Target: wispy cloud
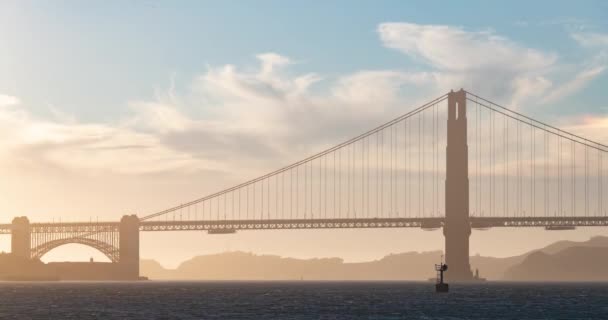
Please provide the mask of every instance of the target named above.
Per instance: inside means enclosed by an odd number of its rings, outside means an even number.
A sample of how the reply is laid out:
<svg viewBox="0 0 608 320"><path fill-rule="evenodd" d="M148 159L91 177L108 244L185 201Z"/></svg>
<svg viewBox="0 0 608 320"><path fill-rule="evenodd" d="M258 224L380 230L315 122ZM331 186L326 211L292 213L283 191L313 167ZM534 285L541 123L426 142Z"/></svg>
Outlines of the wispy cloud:
<svg viewBox="0 0 608 320"><path fill-rule="evenodd" d="M566 82L555 88L546 94L540 102L546 104L558 101L579 91L583 88L590 82L600 75L606 70L606 66L599 66L584 70L577 74L575 76L572 80Z"/></svg>
<svg viewBox="0 0 608 320"><path fill-rule="evenodd" d="M480 31L467 31L462 28L442 25L421 25L409 23L383 23L378 27L378 31L385 46L399 50L410 56L418 57L432 66L440 70L457 71L467 71L483 69L489 69L498 70L502 69L526 72L545 69L555 63L557 58L555 54L522 47L488 30Z"/></svg>
<svg viewBox="0 0 608 320"><path fill-rule="evenodd" d="M589 58L577 67L583 70L568 77L571 80L567 80L558 86L554 88L543 97L540 103L549 104L561 100L578 92L585 87L592 81L604 73L608 66L608 34L596 33L579 30L569 34L582 48L589 50Z"/></svg>
<svg viewBox="0 0 608 320"><path fill-rule="evenodd" d="M582 32L575 32L571 33L571 37L581 45L585 47L592 47L590 48L597 47L608 48L608 34L597 33L589 32L588 33Z"/></svg>
<svg viewBox="0 0 608 320"><path fill-rule="evenodd" d="M552 86L552 82L548 77L549 72L555 65L558 59L557 54L524 47L490 30L468 31L460 27L441 25L423 25L408 23L384 23L378 26L379 35L385 46L399 51L412 58L423 62L437 73L437 78L445 81L436 84L451 88L465 87L480 92L492 98L504 101L513 106L518 106L525 103L527 99L541 95Z"/></svg>

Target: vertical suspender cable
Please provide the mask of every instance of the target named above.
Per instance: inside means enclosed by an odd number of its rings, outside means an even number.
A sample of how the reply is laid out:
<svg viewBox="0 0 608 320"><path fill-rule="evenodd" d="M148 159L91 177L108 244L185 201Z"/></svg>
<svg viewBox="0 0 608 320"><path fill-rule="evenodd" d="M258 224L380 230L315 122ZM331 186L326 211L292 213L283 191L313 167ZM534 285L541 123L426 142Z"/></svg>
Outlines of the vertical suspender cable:
<svg viewBox="0 0 608 320"><path fill-rule="evenodd" d="M505 116L505 138L504 136L505 144L505 158L506 166L505 189L505 215L509 217L509 198L510 192L509 185L510 177L509 168L510 170L509 153L510 150L509 145L510 141L509 130L509 119Z"/></svg>
<svg viewBox="0 0 608 320"><path fill-rule="evenodd" d="M604 173L603 154L603 150L600 154L600 202L600 211L599 216L601 216L604 212L603 204L604 190L604 182L603 184L604 177Z"/></svg>
<svg viewBox="0 0 608 320"><path fill-rule="evenodd" d="M275 175L275 195L274 193L275 201L275 211L273 217L274 219L278 219L279 207L279 184L278 179L279 181L279 174Z"/></svg>
<svg viewBox="0 0 608 320"><path fill-rule="evenodd" d="M424 194L423 196L424 189L423 168L423 161L424 151L423 136L424 132L423 128L424 124L424 112L419 113L419 150L418 148L419 156L419 214L424 218L424 204L423 200Z"/></svg>
<svg viewBox="0 0 608 320"><path fill-rule="evenodd" d="M433 163L433 174L432 172L433 180L433 198L432 209L433 211L431 216L435 216L437 213L437 200L438 202L437 191L437 152L436 147L437 143L436 141L437 137L436 133L437 119L437 104L435 104L433 108L433 116L432 121L433 125L432 128L433 132L432 139L432 145L433 153L432 151Z"/></svg>
<svg viewBox="0 0 608 320"><path fill-rule="evenodd" d="M413 118L408 127L408 142L409 146L408 153L408 166L407 177L409 186L408 189L408 193L407 197L408 199L407 204L408 208L407 210L411 218L416 215L412 213L412 205L413 199L412 192L413 194L414 184L409 183L414 180L414 175L411 169L415 161L414 160L413 144L411 143L413 139L412 138L414 133L413 126Z"/></svg>
<svg viewBox="0 0 608 320"><path fill-rule="evenodd" d="M319 209L318 218L322 218L321 217L323 202L321 201L321 197L323 193L323 181L321 175L321 160L322 160L326 157L324 156L321 158L319 158Z"/></svg>
<svg viewBox="0 0 608 320"><path fill-rule="evenodd" d="M604 168L603 153L604 152L600 153L600 216L605 213L605 211L603 207L604 187L604 182L603 184L604 178Z"/></svg>
<svg viewBox="0 0 608 320"><path fill-rule="evenodd" d="M534 127L529 125L530 129L530 140L532 144L530 152L530 173L529 171L530 176L529 180L530 184L530 210L529 215L533 215L534 207L534 199L533 178L534 172L533 163L533 158L534 140L533 133Z"/></svg>
<svg viewBox="0 0 608 320"><path fill-rule="evenodd" d="M395 148L394 141L395 141L394 137L395 133L395 128L396 127L392 126L390 127L391 133L391 194L390 198L391 202L391 215L395 215L394 199L395 184L394 173L395 165L394 167Z"/></svg>
<svg viewBox="0 0 608 320"><path fill-rule="evenodd" d="M296 203L295 207L296 211L295 214L297 219L301 218L300 217L300 166L297 166L296 169Z"/></svg>
<svg viewBox="0 0 608 320"><path fill-rule="evenodd" d="M347 208L346 213L348 218L350 218L350 214L351 190L351 182L350 184L351 172L350 168L351 166L351 152L352 144L349 149L347 146L347 156L346 154L347 160L347 188Z"/></svg>
<svg viewBox="0 0 608 320"><path fill-rule="evenodd" d="M361 209L360 211L364 218L365 214L365 195L366 197L365 188L366 184L365 183L365 144L366 138L364 137L361 141L361 190L360 199Z"/></svg>
<svg viewBox="0 0 608 320"><path fill-rule="evenodd" d="M408 207L409 203L408 195L409 187L408 189L409 179L409 169L408 165L409 161L408 162L409 153L408 146L409 128L408 123L409 119L407 117L404 121L404 143L403 141L404 147L404 217L408 217L409 213Z"/></svg>
<svg viewBox="0 0 608 320"><path fill-rule="evenodd" d="M308 207L308 163L304 163L304 200L304 210L303 215L304 213L304 219L308 219L307 218L308 211L307 213Z"/></svg>
<svg viewBox="0 0 608 320"><path fill-rule="evenodd" d="M421 202L421 213L422 217L426 217L426 194L427 184L425 171L426 169L426 137L427 133L426 126L426 116L425 112L421 112L421 119L422 123L421 134L421 183L421 196L420 200Z"/></svg>
<svg viewBox="0 0 608 320"><path fill-rule="evenodd" d="M571 211L570 216L576 216L576 161L576 143L572 141L571 146L571 152L572 156L571 165Z"/></svg>
<svg viewBox="0 0 608 320"><path fill-rule="evenodd" d="M602 201L601 186L600 179L600 151L601 150L597 149L597 179L596 177L597 183L597 211L596 216L600 215L601 206L600 202Z"/></svg>
<svg viewBox="0 0 608 320"><path fill-rule="evenodd" d="M290 169L290 203L289 201L290 209L290 219L293 219L293 174L294 170L292 169Z"/></svg>
<svg viewBox="0 0 608 320"><path fill-rule="evenodd" d="M382 164L381 173L381 210L382 214L386 217L390 216L390 203L385 203L390 200L390 196L384 193L385 188L389 190L391 189L386 187L387 180L390 184L390 161L389 159L389 168L385 170L385 157L387 156L386 145L383 143L386 137L386 133L387 127L382 131L381 140L381 166ZM387 172L388 171L389 176L387 179ZM386 205L387 211L384 211ZM390 153L390 147L388 152ZM390 126L388 128L390 131ZM389 155L388 154L390 160L390 155Z"/></svg>
<svg viewBox="0 0 608 320"><path fill-rule="evenodd" d="M476 186L477 214L481 217L483 211L481 201L481 192L482 188L481 187L482 182L481 175L482 177L481 166L481 133L480 129L481 115L482 110L480 105L477 102L477 97L476 99L476 115L477 119L476 128L476 139L477 137L476 145L476 149L477 155L476 159L477 173L476 182L477 180Z"/></svg>
<svg viewBox="0 0 608 320"><path fill-rule="evenodd" d="M405 118L403 124L404 122L404 140L403 144L404 150L404 203L404 217L407 217L408 213L409 213L407 209L408 201L408 182L409 184L408 173L409 169L408 168L408 145L407 147L408 139L408 125L407 127L408 118Z"/></svg>
<svg viewBox="0 0 608 320"><path fill-rule="evenodd" d="M342 160L341 162L342 156L342 148L341 148L337 151L339 151L338 156L339 171L338 190L339 195L338 200L338 209L339 215L338 215L341 219L342 215L342 199L343 195L342 188Z"/></svg>
<svg viewBox="0 0 608 320"><path fill-rule="evenodd" d="M563 170L562 166L563 160L563 140L559 139L559 169L560 174L559 189L560 187L559 194L559 204L560 208L559 211L559 215L563 215Z"/></svg>
<svg viewBox="0 0 608 320"><path fill-rule="evenodd" d="M545 215L547 218L548 214L548 194L547 190L548 184L548 160L547 156L548 148L547 142L548 144L547 134L548 134L545 130L544 135L544 155L543 159L544 165L544 185L543 189L544 197L544 209Z"/></svg>
<svg viewBox="0 0 608 320"><path fill-rule="evenodd" d="M349 218L354 215L354 156L356 143L352 143L351 146L349 153L349 192L349 211L348 209Z"/></svg>
<svg viewBox="0 0 608 320"><path fill-rule="evenodd" d="M382 129L380 138L381 140L381 150L380 155L381 163L380 174L381 172L380 183L380 197L381 195L380 204L380 212L383 217L384 215L384 201L385 197L384 192L384 178L385 174L384 169L384 129L383 131Z"/></svg>
<svg viewBox="0 0 608 320"><path fill-rule="evenodd" d="M312 219L314 218L313 203L313 198L314 194L312 186L313 186L314 176L313 177L314 165L314 160L310 160L310 168L308 171L310 175L310 213L309 211L311 220Z"/></svg>
<svg viewBox="0 0 608 320"><path fill-rule="evenodd" d="M585 215L588 216L588 208L589 204L588 201L589 197L588 178L588 149L586 145L585 147Z"/></svg>
<svg viewBox="0 0 608 320"><path fill-rule="evenodd" d="M366 208L367 206L366 213L368 218L371 216L370 211L370 180L370 169L369 171L370 163L370 136L368 136L366 140L366 156L367 160L366 163L366 177L367 183L365 184L366 192Z"/></svg>
<svg viewBox="0 0 608 320"><path fill-rule="evenodd" d="M389 155L389 182L390 186L389 191L389 197L388 216L391 217L393 213L393 193L392 195L393 189L393 125L388 128L390 131L390 139L389 144L390 142Z"/></svg>
<svg viewBox="0 0 608 320"><path fill-rule="evenodd" d="M531 127L532 133L532 148L533 148L531 157L532 161L531 160L533 170L532 171L532 183L533 187L532 188L533 192L532 196L533 200L532 208L532 215L536 217L536 131L534 127Z"/></svg>
<svg viewBox="0 0 608 320"><path fill-rule="evenodd" d="M492 216L496 216L496 134L495 130L496 128L496 113L491 111L492 120L491 118L491 123L492 135L491 133L492 141L492 184L491 188L492 192L492 196L490 198L492 202Z"/></svg>

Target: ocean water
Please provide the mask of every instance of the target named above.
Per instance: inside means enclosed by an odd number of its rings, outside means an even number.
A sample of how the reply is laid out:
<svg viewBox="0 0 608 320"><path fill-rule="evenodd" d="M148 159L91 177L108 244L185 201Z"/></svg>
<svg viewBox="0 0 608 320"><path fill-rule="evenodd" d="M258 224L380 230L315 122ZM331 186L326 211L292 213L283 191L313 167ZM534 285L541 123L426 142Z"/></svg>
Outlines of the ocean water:
<svg viewBox="0 0 608 320"><path fill-rule="evenodd" d="M0 319L608 319L608 283L559 283L543 284L513 283L452 284L450 294L436 294L432 283L395 282L167 282L144 281L140 282L0 282Z"/></svg>

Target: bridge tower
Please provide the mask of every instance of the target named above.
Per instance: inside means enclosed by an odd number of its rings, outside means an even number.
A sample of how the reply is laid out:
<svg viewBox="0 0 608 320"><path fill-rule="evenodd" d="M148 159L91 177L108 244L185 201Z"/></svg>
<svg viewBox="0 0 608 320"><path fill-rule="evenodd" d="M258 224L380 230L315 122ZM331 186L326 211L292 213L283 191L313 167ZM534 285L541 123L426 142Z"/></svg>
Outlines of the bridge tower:
<svg viewBox="0 0 608 320"><path fill-rule="evenodd" d="M450 269L448 276L450 280L465 281L473 279L469 261L469 239L471 232L469 217L469 192L468 169L467 125L466 110L466 91L462 90L455 92L451 91L448 95L447 145L446 156L445 207L445 223L443 229L445 240L445 253L446 263Z"/></svg>
<svg viewBox="0 0 608 320"><path fill-rule="evenodd" d="M16 217L12 220L11 235L11 253L16 256L23 258L30 259L31 257L31 242L30 223L28 218L24 216L20 217Z"/></svg>
<svg viewBox="0 0 608 320"><path fill-rule="evenodd" d="M139 218L135 215L126 215L121 218L119 229L119 244L120 258L119 262L121 273L121 278L128 280L137 280L139 277Z"/></svg>

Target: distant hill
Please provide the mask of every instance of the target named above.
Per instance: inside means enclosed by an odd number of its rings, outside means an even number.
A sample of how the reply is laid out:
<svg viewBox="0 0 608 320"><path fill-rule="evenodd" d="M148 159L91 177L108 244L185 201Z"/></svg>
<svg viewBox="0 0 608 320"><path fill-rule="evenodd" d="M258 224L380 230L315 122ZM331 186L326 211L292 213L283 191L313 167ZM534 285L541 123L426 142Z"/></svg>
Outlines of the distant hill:
<svg viewBox="0 0 608 320"><path fill-rule="evenodd" d="M564 259L569 255L573 259L584 258L585 255L590 254L595 250L608 250L608 237L600 236L595 236L586 241L579 242L573 241L558 241L543 248L534 250L518 256L504 258L482 257L477 256L470 259L472 268L477 267L482 272L481 276L485 277L490 280L531 281L542 281L546 280L557 281L581 281L590 280L588 270L597 279L594 272L591 267L586 267L582 265L577 269L579 273L575 272L568 275L568 279L558 276L560 272L556 270L552 276L543 275L538 271L541 267L545 268L547 263L549 263L549 259L543 260L539 257L546 257L555 255ZM551 268L570 268L569 264L564 261L553 261ZM585 261L590 259L574 260L575 265L580 261Z"/></svg>
<svg viewBox="0 0 608 320"><path fill-rule="evenodd" d="M540 251L529 255L523 262L508 269L505 273L504 279L516 281L608 281L608 247L575 246L567 248L553 254L548 254Z"/></svg>
<svg viewBox="0 0 608 320"><path fill-rule="evenodd" d="M565 249L573 247L608 247L608 237L602 236L595 236L586 241L582 242L568 241L559 241L545 247L540 250L543 252L549 254L554 254L559 252Z"/></svg>
<svg viewBox="0 0 608 320"><path fill-rule="evenodd" d="M383 280L406 279L426 279L434 276L432 265L440 259L442 251L419 253L413 252L390 255L378 260L359 263L346 263L339 258L302 259L288 258L272 255L259 255L242 252L232 252L195 257L182 263L177 269L164 269L154 260L142 260L140 264L140 273L152 279L163 279L248 280L297 280L301 279L314 280Z"/></svg>
<svg viewBox="0 0 608 320"><path fill-rule="evenodd" d="M310 280L424 280L434 277L433 265L439 261L442 251L432 251L430 252L411 252L388 255L381 259L367 262L353 263L346 263L339 258L299 259L282 257L274 255L257 255L252 253L234 252L198 256L184 262L175 269L165 269L155 260L142 260L140 264L140 274L151 279L164 280L295 280L303 279ZM548 262L569 266L566 262L558 259L578 259L573 262L582 261L595 250L608 250L608 237L595 237L585 242L561 241L519 256L503 258L472 256L470 260L472 269L478 268L482 277L492 280L538 280L541 275L539 268ZM576 275L586 273L584 264L578 269L580 273L571 273L570 277L575 281ZM590 272L596 277L600 277L600 273ZM556 270L555 276L560 275L560 271ZM599 254L608 257L605 253L595 252Z"/></svg>

